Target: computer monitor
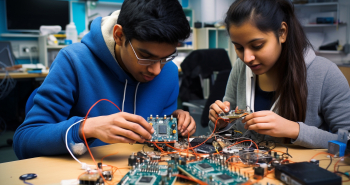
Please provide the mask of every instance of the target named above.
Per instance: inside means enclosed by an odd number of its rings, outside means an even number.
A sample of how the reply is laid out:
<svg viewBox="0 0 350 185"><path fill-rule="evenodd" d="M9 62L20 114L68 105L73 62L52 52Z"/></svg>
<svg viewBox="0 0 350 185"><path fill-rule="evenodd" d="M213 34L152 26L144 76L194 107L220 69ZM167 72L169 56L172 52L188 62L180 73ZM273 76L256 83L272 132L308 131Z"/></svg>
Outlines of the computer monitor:
<svg viewBox="0 0 350 185"><path fill-rule="evenodd" d="M57 0L6 0L6 22L7 30L11 32L39 32L40 25L60 25L64 31L66 25L70 23L69 11L70 13L69 1Z"/></svg>

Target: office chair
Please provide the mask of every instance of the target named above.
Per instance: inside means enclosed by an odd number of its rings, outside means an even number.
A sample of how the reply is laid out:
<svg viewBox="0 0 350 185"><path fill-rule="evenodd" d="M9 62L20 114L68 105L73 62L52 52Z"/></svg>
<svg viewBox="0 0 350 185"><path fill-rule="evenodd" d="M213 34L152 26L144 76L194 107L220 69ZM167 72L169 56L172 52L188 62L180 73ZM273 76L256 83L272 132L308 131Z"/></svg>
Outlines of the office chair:
<svg viewBox="0 0 350 185"><path fill-rule="evenodd" d="M180 89L179 96L183 103L182 105L185 106L197 123L197 127L198 131L195 135L201 135L206 134L205 131L208 126L209 119L208 118L209 106L217 100L222 100L225 93L226 86L228 77L232 68L231 63L226 50L222 49L203 49L201 50L196 50L190 53L184 60L181 65L183 73ZM208 99L205 99L203 93L203 84L202 86L203 79L209 79L210 83L210 90L209 94Z"/></svg>

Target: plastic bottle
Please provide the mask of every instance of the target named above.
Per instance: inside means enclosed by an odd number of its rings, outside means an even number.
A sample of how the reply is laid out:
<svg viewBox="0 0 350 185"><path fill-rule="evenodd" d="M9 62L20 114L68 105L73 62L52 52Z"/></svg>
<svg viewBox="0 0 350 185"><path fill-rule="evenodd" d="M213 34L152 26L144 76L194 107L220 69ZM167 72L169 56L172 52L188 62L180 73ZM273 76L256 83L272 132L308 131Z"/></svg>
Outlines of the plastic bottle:
<svg viewBox="0 0 350 185"><path fill-rule="evenodd" d="M77 41L78 36L75 24L73 23L75 22L70 22L66 27L66 40L70 40L73 42L71 43L76 43Z"/></svg>

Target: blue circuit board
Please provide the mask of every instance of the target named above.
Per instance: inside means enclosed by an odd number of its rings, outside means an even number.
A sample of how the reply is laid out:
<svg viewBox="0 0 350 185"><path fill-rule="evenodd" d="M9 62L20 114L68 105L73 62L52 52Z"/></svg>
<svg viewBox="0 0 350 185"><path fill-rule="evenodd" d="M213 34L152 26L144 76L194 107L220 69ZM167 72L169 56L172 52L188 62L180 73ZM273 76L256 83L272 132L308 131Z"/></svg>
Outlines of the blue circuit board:
<svg viewBox="0 0 350 185"><path fill-rule="evenodd" d="M167 163L165 164L151 163L147 163L137 164L137 166L133 169L128 172L121 180L118 184L119 185L152 185L165 184L170 185L174 184L176 180L176 176L173 176L179 173L178 172L177 165L172 160L164 163Z"/></svg>
<svg viewBox="0 0 350 185"><path fill-rule="evenodd" d="M216 162L208 159L204 159L204 160L188 163L185 165L178 165L179 170L183 172L187 175L191 177L202 181L209 184L235 185L237 185L246 182L248 179L237 173L231 171L224 165L219 164Z"/></svg>
<svg viewBox="0 0 350 185"><path fill-rule="evenodd" d="M151 141L154 142L164 141L167 142L178 141L177 126L177 119L172 117L168 117L164 116L165 117L160 117L156 116L156 117L151 116L147 118L148 123L152 125L155 131L154 132L152 135L152 137Z"/></svg>

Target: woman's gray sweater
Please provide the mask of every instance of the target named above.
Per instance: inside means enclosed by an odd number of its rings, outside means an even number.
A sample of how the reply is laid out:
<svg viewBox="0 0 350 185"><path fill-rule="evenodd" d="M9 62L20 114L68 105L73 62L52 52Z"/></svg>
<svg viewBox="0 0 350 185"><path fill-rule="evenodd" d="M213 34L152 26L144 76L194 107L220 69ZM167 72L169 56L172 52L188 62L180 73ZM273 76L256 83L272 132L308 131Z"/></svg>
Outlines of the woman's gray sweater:
<svg viewBox="0 0 350 185"><path fill-rule="evenodd" d="M316 56L313 50L309 49L305 55L305 61L307 69L307 84L308 90L307 105L307 109L305 122L298 122L300 127L300 131L297 139L292 141L293 144L311 148L328 148L328 140L337 140L337 135L338 129L350 130L350 90L347 80L337 66L337 65L325 58ZM244 109L247 105L252 108L254 107L255 85L256 77L249 68L239 58L234 65L227 84L226 91L223 101L230 101L231 111L237 106ZM277 140L281 138L275 138L258 134L254 131L246 131L240 119L234 122L235 129L245 133L244 136L260 140L264 139L268 140L272 139ZM210 121L209 125L211 131L214 127L214 123Z"/></svg>

